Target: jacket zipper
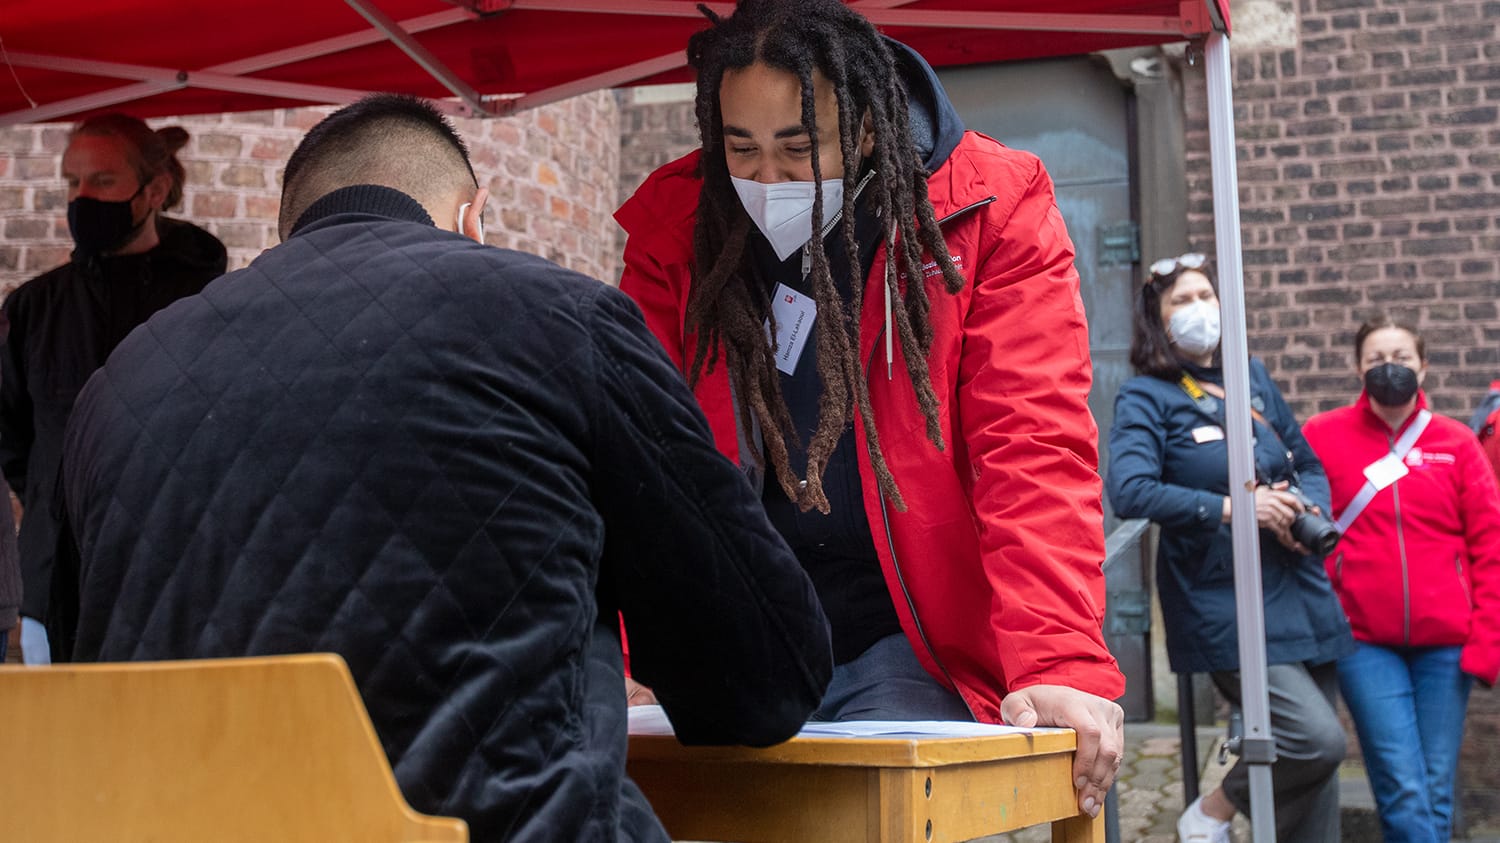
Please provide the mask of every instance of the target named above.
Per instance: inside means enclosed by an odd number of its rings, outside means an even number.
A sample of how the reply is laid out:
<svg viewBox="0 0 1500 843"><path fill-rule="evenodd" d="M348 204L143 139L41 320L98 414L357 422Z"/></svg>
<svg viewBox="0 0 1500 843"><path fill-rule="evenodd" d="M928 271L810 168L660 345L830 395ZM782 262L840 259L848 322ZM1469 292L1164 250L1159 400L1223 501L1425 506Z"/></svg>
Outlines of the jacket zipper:
<svg viewBox="0 0 1500 843"><path fill-rule="evenodd" d="M984 199L979 200L954 211L943 217L937 220L937 224L940 226L960 216L997 201L997 197L992 195Z"/></svg>
<svg viewBox="0 0 1500 843"><path fill-rule="evenodd" d="M1334 575L1335 585L1342 588L1342 573L1343 553L1341 552L1336 555L1334 567Z"/></svg>
<svg viewBox="0 0 1500 843"><path fill-rule="evenodd" d="M1474 603L1469 584L1464 574L1461 556L1455 552L1454 561L1455 567L1459 583L1471 611L1474 609Z"/></svg>
<svg viewBox="0 0 1500 843"><path fill-rule="evenodd" d="M906 583L891 531L887 502L883 493L876 492L880 503L883 529L897 580L918 636L924 648L973 719L978 719L968 701L936 652L927 636ZM936 221L940 226L952 220L996 201L996 196L989 196L954 211ZM870 375L885 329L878 332L872 347L872 351L867 361L865 374L867 385L870 381ZM886 254L886 259L891 261L892 255Z"/></svg>
<svg viewBox="0 0 1500 843"><path fill-rule="evenodd" d="M1391 488L1393 495L1393 506L1396 525L1398 549L1401 567L1403 602L1403 641L1405 646L1411 646L1411 602L1409 562L1407 556L1402 525L1401 510L1399 494L1399 483L1392 483ZM1394 454L1394 437L1388 435L1388 445Z"/></svg>
<svg viewBox="0 0 1500 843"><path fill-rule="evenodd" d="M900 561L895 548L889 520L888 509L884 494L876 490L880 503L883 527L895 574L918 636L933 662L937 665L947 681L970 714L971 719L978 721L973 710L946 667L936 653L928 638L906 584ZM866 366L866 378L868 383L870 379L870 371L874 364L876 352L880 345L882 329L877 336Z"/></svg>

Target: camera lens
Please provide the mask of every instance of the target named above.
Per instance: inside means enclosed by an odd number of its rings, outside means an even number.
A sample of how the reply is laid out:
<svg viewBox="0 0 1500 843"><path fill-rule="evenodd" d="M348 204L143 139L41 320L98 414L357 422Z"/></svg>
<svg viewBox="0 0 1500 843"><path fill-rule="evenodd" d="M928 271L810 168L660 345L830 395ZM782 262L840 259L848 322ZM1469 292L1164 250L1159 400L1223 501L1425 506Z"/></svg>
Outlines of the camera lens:
<svg viewBox="0 0 1500 843"><path fill-rule="evenodd" d="M1325 557L1333 550L1340 538L1340 533L1336 526L1325 518L1309 512L1304 512L1297 515L1291 526L1291 532L1294 538L1318 557Z"/></svg>

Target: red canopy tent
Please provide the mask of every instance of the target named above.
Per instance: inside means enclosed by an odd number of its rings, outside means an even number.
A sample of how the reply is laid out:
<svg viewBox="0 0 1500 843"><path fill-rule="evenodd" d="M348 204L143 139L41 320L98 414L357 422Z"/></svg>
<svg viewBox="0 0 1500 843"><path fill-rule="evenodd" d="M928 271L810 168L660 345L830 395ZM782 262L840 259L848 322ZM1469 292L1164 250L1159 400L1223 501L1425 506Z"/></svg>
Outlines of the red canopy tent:
<svg viewBox="0 0 1500 843"><path fill-rule="evenodd" d="M86 7L54 0L7 0L0 31L9 70L0 74L0 125L64 119L126 103L138 117L253 110L306 104L348 102L369 91L394 91L453 100L449 109L463 115L503 114L603 87L685 80L684 44L704 23L694 0L265 0L251 3L199 3L180 0L92 0ZM854 0L853 5L890 35L911 45L938 66L1033 58L1198 38L1227 29L1227 0ZM732 3L707 4L726 15Z"/></svg>
<svg viewBox="0 0 1500 843"><path fill-rule="evenodd" d="M347 103L371 91L403 92L433 98L454 115L499 116L600 88L688 80L683 51L688 36L705 24L694 0L260 0L248 3L202 3L189 0L91 0L86 6L54 0L4 0L0 37L0 126L67 119L117 107L143 117L254 110L318 103ZM1235 511L1254 511L1249 396L1229 52L1229 0L845 0L891 36L911 45L938 67L1076 54L1193 39L1205 40L1218 266L1221 284L1231 489ZM1275 756L1269 730L1257 529L1250 518L1233 522L1245 725L1242 753L1250 761L1255 839L1274 840L1269 761ZM733 3L707 3L719 14L729 14Z"/></svg>

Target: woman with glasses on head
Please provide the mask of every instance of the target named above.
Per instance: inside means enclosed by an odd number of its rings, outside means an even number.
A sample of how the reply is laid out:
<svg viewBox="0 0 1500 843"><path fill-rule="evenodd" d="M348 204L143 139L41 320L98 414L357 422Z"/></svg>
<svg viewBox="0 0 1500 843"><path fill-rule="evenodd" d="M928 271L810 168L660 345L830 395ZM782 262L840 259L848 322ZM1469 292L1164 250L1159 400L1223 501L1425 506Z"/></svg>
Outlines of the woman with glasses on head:
<svg viewBox="0 0 1500 843"><path fill-rule="evenodd" d="M1358 650L1338 663L1340 685L1355 723L1387 843L1449 840L1452 824L1453 786L1468 696L1474 678L1492 686L1500 676L1500 491L1474 433L1458 422L1429 412L1421 386L1427 371L1425 343L1416 330L1381 314L1362 325L1355 337L1356 362L1364 387L1354 404L1317 415L1306 426L1308 440L1327 466L1333 504L1345 536L1325 563L1358 642Z"/></svg>
<svg viewBox="0 0 1500 843"><path fill-rule="evenodd" d="M1136 296L1131 360L1139 374L1122 385L1116 401L1106 488L1117 516L1150 519L1159 526L1157 578L1172 669L1177 673L1207 672L1225 697L1237 701L1241 691L1234 582L1229 481L1220 354L1220 314L1216 288L1204 256L1196 253L1157 261ZM1345 754L1345 736L1335 711L1336 661L1354 646L1319 559L1311 556L1307 543L1325 549L1332 536L1318 513L1328 511L1328 485L1321 466L1300 432L1295 418L1261 362L1250 360L1252 422L1257 486L1253 516L1260 527L1271 726L1278 759L1272 767L1278 840L1321 842L1339 840L1338 767ZM1242 761L1228 772L1221 786L1188 806L1177 827L1183 843L1228 842L1230 819L1249 808L1248 766Z"/></svg>

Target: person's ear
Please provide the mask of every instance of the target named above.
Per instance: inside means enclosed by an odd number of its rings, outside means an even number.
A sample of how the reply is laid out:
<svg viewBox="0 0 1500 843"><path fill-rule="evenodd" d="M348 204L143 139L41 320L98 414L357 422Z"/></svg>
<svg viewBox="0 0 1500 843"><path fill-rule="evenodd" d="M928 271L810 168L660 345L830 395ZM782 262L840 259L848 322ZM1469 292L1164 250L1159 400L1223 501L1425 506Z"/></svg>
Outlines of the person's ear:
<svg viewBox="0 0 1500 843"><path fill-rule="evenodd" d="M477 189L471 201L465 202L459 206L456 223L459 232L481 244L485 243L482 216L489 195L487 187L482 187Z"/></svg>
<svg viewBox="0 0 1500 843"><path fill-rule="evenodd" d="M869 112L866 111L862 120L861 127L861 136L859 144L860 155L863 159L869 157L873 152L875 140L875 135L872 118Z"/></svg>
<svg viewBox="0 0 1500 843"><path fill-rule="evenodd" d="M149 181L142 192L149 210L162 211L166 210L163 206L167 197L171 183L171 176L164 172L158 174Z"/></svg>

